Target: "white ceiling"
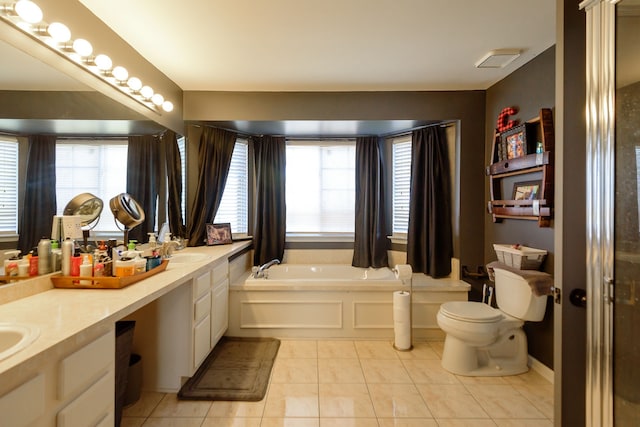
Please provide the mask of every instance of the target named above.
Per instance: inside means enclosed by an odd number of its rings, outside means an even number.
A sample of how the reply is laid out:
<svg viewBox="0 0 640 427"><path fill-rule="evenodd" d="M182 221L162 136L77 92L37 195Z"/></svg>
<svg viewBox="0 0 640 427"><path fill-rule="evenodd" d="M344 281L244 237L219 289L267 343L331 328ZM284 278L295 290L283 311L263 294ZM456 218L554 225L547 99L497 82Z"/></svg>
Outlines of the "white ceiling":
<svg viewBox="0 0 640 427"><path fill-rule="evenodd" d="M554 44L555 40L555 0L275 0L267 1L245 0L183 0L179 2L164 0L79 0L155 66L186 91L344 91L463 90L486 89ZM519 58L504 69L477 69L473 65L489 51L502 48L516 48L524 51Z"/></svg>

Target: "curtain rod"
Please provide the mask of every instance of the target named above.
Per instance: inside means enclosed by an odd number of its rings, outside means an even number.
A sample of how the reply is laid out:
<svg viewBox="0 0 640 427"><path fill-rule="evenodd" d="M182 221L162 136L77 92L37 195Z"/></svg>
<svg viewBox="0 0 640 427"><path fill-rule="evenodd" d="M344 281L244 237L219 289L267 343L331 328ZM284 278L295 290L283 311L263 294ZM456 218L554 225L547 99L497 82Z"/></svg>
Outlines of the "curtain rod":
<svg viewBox="0 0 640 427"><path fill-rule="evenodd" d="M442 121L444 122L439 122L426 125L419 126L405 130L401 131L398 133L392 132L385 134L379 135L384 138L394 137L398 137L408 135L414 131L431 127L439 126L445 128L455 126L456 121Z"/></svg>

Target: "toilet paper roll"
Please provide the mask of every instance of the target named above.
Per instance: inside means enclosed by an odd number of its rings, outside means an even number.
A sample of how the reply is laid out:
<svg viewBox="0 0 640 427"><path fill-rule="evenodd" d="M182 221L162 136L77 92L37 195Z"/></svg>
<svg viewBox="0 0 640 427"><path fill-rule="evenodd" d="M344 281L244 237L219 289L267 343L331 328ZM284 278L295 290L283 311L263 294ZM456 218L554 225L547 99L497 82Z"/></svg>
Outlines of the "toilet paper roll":
<svg viewBox="0 0 640 427"><path fill-rule="evenodd" d="M402 265L396 265L394 269L394 273L396 278L404 281L407 280L411 279L412 275L412 269L410 265L406 264Z"/></svg>
<svg viewBox="0 0 640 427"><path fill-rule="evenodd" d="M393 296L394 335L394 345L397 350L407 350L411 348L411 318L410 314L411 294L405 291L396 291Z"/></svg>

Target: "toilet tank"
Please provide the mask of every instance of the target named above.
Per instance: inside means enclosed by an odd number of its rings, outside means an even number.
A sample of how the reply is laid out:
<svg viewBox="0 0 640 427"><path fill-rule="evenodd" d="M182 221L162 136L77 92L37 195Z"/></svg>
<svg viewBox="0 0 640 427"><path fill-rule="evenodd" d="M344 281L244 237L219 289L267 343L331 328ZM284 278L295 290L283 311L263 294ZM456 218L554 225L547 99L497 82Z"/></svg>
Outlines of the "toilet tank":
<svg viewBox="0 0 640 427"><path fill-rule="evenodd" d="M529 284L523 277L510 271L494 268L495 280L495 288L496 302L500 310L511 316L522 320L531 321L541 321L544 317L547 301L547 296L538 296L534 295Z"/></svg>

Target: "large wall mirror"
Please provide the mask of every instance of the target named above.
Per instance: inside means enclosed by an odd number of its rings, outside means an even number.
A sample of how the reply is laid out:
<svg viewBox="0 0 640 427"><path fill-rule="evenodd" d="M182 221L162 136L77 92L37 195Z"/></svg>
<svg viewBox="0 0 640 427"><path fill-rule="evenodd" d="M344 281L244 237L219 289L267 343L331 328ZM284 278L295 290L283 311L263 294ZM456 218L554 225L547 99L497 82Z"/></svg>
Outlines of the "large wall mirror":
<svg viewBox="0 0 640 427"><path fill-rule="evenodd" d="M134 110L99 92L77 79L57 69L15 45L12 41L11 31L0 25L0 57L3 65L0 69L0 135L17 139L19 148L19 171L18 210L23 202L27 147L27 136L37 134L55 135L61 138L125 138L130 135L158 135L164 131L165 127ZM0 255L6 249L16 248L16 237L10 233L0 233ZM9 162L14 161L1 154L0 162ZM64 206L69 200L58 200L58 204ZM121 161L126 163L126 157Z"/></svg>

